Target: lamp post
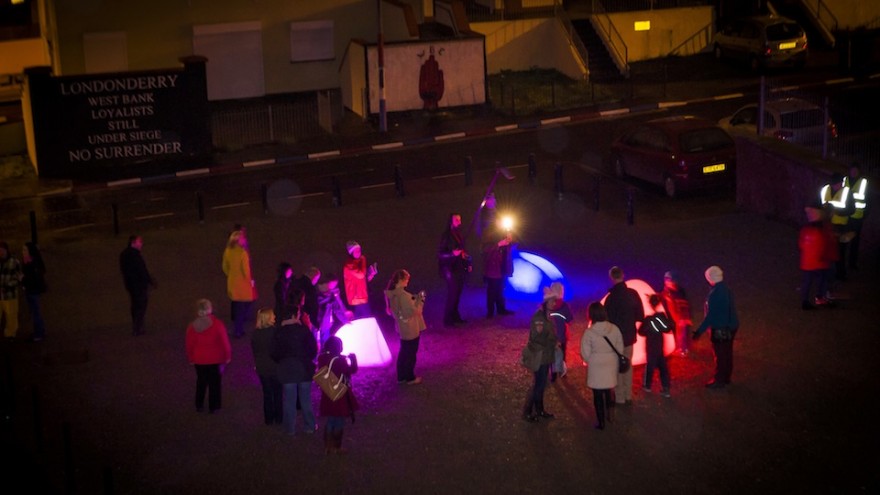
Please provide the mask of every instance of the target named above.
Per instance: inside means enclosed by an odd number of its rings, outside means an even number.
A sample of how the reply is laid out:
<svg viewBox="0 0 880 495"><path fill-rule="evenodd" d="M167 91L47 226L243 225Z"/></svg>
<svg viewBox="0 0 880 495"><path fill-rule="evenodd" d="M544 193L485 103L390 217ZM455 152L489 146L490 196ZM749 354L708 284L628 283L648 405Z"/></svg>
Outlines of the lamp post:
<svg viewBox="0 0 880 495"><path fill-rule="evenodd" d="M379 95L379 130L383 133L387 132L387 124L386 105L384 71L384 42L382 16L382 10L381 5L383 0L377 0L377 19L378 33L377 42L378 73Z"/></svg>
<svg viewBox="0 0 880 495"><path fill-rule="evenodd" d="M476 222L482 210L486 203L488 198L493 191L499 175L504 177L505 179L510 180L514 179L514 177L506 167L497 167L494 173L486 192L469 225L468 229L464 235L464 239L467 239L472 232L476 224Z"/></svg>

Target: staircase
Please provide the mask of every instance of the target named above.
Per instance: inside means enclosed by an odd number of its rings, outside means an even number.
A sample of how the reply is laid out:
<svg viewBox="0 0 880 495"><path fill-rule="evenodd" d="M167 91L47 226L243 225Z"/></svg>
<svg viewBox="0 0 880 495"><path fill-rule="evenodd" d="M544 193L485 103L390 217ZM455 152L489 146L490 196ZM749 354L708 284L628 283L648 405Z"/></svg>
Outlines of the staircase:
<svg viewBox="0 0 880 495"><path fill-rule="evenodd" d="M589 54L588 68L590 72L590 80L598 82L606 81L619 80L623 78L611 57L604 43L597 33L588 19L574 19L571 21L577 34L583 42Z"/></svg>

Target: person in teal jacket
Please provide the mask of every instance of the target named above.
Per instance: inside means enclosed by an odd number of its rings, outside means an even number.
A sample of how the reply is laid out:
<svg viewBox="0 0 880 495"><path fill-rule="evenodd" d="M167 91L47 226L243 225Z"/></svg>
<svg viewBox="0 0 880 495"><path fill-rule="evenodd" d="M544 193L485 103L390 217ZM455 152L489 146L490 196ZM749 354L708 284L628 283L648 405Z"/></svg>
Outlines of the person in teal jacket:
<svg viewBox="0 0 880 495"><path fill-rule="evenodd" d="M720 389L730 384L733 366L733 342L739 326L739 322L732 293L723 279L723 270L717 266L711 266L705 272L705 278L712 287L707 296L705 307L705 317L703 321L692 334L694 341L711 328L711 339L715 356L716 368L714 378L705 385L710 388Z"/></svg>

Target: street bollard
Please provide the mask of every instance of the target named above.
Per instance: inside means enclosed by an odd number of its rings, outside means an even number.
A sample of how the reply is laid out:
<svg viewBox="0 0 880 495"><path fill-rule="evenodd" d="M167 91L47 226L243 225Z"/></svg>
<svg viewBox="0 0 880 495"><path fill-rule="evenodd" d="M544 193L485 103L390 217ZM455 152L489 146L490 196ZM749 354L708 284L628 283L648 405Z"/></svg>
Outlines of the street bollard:
<svg viewBox="0 0 880 495"><path fill-rule="evenodd" d="M528 159L528 177L531 184L534 185L536 181L537 174L537 170L536 159L534 153L530 153Z"/></svg>
<svg viewBox="0 0 880 495"><path fill-rule="evenodd" d="M395 190L398 197L404 197L405 193L403 181L400 171L400 166L395 164L394 171L394 178Z"/></svg>
<svg viewBox="0 0 880 495"><path fill-rule="evenodd" d="M338 177L334 176L331 178L332 196L332 204L334 207L338 207L342 206L341 188Z"/></svg>
<svg viewBox="0 0 880 495"><path fill-rule="evenodd" d="M29 215L31 234L31 242L37 245L38 240L37 236L36 215L34 211L29 211Z"/></svg>
<svg viewBox="0 0 880 495"><path fill-rule="evenodd" d="M113 230L115 236L119 235L118 207L118 203L112 203L111 208L112 212L112 216Z"/></svg>
<svg viewBox="0 0 880 495"><path fill-rule="evenodd" d="M199 224L203 224L205 219L203 199L201 192L196 192L197 205Z"/></svg>
<svg viewBox="0 0 880 495"><path fill-rule="evenodd" d="M554 176L554 189L557 195L557 200L562 200L564 192L563 175L563 168L561 163L557 162L555 165Z"/></svg>
<svg viewBox="0 0 880 495"><path fill-rule="evenodd" d="M600 188L601 176L597 174L594 178L594 202L593 206L595 211L599 211L600 197Z"/></svg>
<svg viewBox="0 0 880 495"><path fill-rule="evenodd" d="M470 186L473 182L473 164L471 156L465 156L464 170L465 186Z"/></svg>
<svg viewBox="0 0 880 495"><path fill-rule="evenodd" d="M627 225L634 225L634 207L633 188L628 188L627 190L626 207L627 211L626 215L627 217Z"/></svg>
<svg viewBox="0 0 880 495"><path fill-rule="evenodd" d="M268 196L268 185L264 183L261 186L261 201L264 215L269 213Z"/></svg>

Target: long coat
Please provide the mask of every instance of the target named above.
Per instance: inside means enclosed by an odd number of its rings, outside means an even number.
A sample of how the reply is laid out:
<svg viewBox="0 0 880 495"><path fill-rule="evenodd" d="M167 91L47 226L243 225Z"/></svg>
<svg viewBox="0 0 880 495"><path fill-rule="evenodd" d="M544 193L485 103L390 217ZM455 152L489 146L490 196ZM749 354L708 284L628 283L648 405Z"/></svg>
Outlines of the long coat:
<svg viewBox="0 0 880 495"><path fill-rule="evenodd" d="M254 300L253 277L252 277L250 261L248 252L240 246L231 248L227 247L224 252L222 262L222 268L224 273L227 277L227 293L230 300L240 302L250 302Z"/></svg>
<svg viewBox="0 0 880 495"><path fill-rule="evenodd" d="M553 320L546 317L543 309L539 309L532 317L530 323L530 329L528 343L529 349L542 352L541 365L547 365L553 363L555 359L555 351L557 344L556 328Z"/></svg>
<svg viewBox="0 0 880 495"><path fill-rule="evenodd" d="M607 336L619 352L623 351L623 340L621 332L617 326L607 321L593 323L584 333L581 340L580 350L582 359L588 364L587 386L592 389L612 389L617 386L618 370L618 356L603 337Z"/></svg>
<svg viewBox="0 0 880 495"><path fill-rule="evenodd" d="M419 337L420 332L426 328L423 313L424 301L408 292L402 287L398 287L392 290L385 290L385 295L388 302L388 309L395 320L396 326L401 340L412 340Z"/></svg>

